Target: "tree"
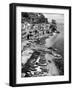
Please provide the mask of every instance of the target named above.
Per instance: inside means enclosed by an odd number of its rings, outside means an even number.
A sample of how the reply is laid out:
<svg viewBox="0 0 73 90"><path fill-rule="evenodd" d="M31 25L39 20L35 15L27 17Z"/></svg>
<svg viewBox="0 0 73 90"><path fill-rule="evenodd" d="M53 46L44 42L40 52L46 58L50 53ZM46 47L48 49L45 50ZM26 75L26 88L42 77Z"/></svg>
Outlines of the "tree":
<svg viewBox="0 0 73 90"><path fill-rule="evenodd" d="M45 17L42 13L24 13L23 11L22 16L22 22L27 21L30 23L35 24L44 23L48 23L48 19L46 18Z"/></svg>
<svg viewBox="0 0 73 90"><path fill-rule="evenodd" d="M53 18L50 26L51 32L55 32L57 29L56 19L55 21Z"/></svg>

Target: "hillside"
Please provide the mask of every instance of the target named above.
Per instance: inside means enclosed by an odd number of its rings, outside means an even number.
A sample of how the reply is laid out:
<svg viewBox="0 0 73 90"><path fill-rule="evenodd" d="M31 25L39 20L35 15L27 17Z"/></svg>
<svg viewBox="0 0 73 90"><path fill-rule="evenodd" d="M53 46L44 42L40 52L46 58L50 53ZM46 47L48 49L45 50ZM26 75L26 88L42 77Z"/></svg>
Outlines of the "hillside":
<svg viewBox="0 0 73 90"><path fill-rule="evenodd" d="M63 38L63 30L64 32L63 25L61 24L57 24L55 20L52 20L52 22L48 22L48 20L43 14L39 13L22 13L22 24L21 35L22 33L21 37L22 41L21 42L22 47L21 45L22 51L21 50L22 59L22 77L29 77L34 76L32 77L39 76L48 76L46 75L51 76L60 75L64 75L64 68L63 63L64 65L64 59L62 58L63 56L63 43L64 45Z"/></svg>

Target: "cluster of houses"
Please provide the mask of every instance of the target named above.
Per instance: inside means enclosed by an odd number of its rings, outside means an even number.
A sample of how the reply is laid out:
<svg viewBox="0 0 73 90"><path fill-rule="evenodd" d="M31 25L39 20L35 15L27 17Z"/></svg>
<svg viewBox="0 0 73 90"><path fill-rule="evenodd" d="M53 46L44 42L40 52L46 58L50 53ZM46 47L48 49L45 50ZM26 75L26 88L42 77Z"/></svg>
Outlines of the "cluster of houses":
<svg viewBox="0 0 73 90"><path fill-rule="evenodd" d="M32 39L36 39L44 36L49 34L50 30L49 26L50 28L50 24L46 24L44 23L40 24L36 24L34 25L27 22L23 23L22 24L22 29L21 33L22 35L22 39L31 40Z"/></svg>

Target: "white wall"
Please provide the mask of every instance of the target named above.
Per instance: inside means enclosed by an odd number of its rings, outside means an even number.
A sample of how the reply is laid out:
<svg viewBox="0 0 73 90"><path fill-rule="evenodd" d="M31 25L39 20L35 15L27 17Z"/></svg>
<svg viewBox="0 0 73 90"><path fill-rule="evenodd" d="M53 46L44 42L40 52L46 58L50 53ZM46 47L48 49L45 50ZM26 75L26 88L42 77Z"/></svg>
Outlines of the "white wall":
<svg viewBox="0 0 73 90"><path fill-rule="evenodd" d="M9 3L15 2L18 3L26 3L41 4L45 4L52 5L50 4L55 5L65 5L69 6L71 5L72 7L73 3L72 1L73 1L73 0L2 0L0 2L0 90L4 89L5 90L13 89L12 87L8 86L9 74ZM51 89L52 90L54 89L59 90L65 89L63 90L67 89L65 90L72 90L73 88L73 83L71 84L54 85L40 86L35 87L37 86L31 87L33 86L29 87L25 87L13 88L18 90L23 89L21 90L25 89L29 90L30 89L34 90L34 89L38 90L42 89L43 90L45 89L46 90L50 89L49 90Z"/></svg>

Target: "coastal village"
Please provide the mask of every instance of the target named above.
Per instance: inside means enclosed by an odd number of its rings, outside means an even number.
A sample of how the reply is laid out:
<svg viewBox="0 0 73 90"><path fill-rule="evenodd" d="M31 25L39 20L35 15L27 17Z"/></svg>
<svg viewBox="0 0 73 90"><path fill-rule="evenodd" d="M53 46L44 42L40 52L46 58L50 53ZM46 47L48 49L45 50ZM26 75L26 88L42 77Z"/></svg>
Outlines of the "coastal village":
<svg viewBox="0 0 73 90"><path fill-rule="evenodd" d="M47 18L45 18L43 14L39 13L22 13L22 20L21 33L22 47L21 45L22 51L21 50L22 54L22 77L31 77L40 76L55 75L59 75L59 71L55 65L55 62L54 64L53 59L60 59L63 57L55 52L57 50L53 48L52 48L50 43L50 47L49 44L47 48L45 43L45 41L48 37L49 41L51 36L52 38L55 34L59 34L60 33L57 29L56 21L54 20L53 20L50 22L48 22ZM27 57L27 59L24 58Z"/></svg>

